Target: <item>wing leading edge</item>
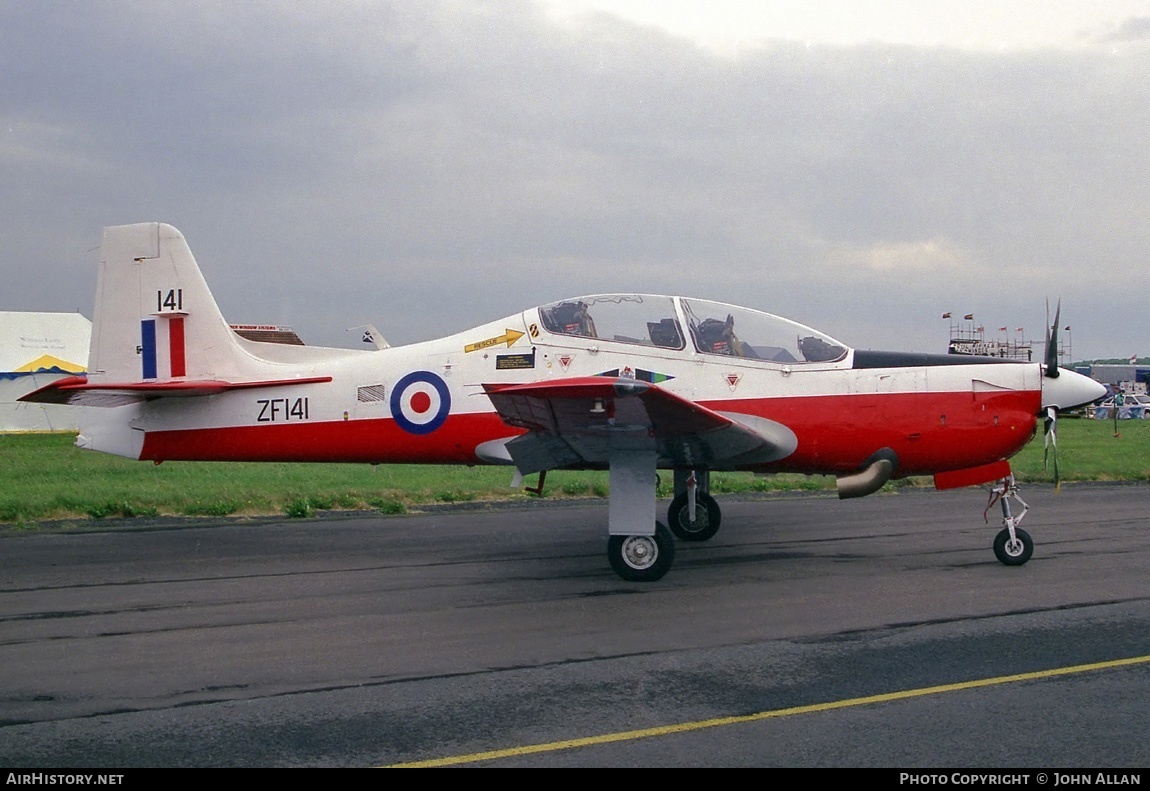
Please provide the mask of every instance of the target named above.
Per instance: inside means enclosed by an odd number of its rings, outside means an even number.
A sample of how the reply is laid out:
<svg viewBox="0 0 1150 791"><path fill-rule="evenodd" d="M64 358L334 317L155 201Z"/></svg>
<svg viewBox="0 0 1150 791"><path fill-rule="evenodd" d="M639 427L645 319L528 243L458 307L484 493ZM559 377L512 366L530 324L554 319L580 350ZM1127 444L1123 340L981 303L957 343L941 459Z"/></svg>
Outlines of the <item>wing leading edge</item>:
<svg viewBox="0 0 1150 791"><path fill-rule="evenodd" d="M715 411L649 383L629 378L580 377L529 384L485 384L483 388L506 424L528 430L527 434L505 441L506 451L522 474L569 466L609 464L613 451L655 449L659 466L728 469L770 462L789 456L797 446L797 438L786 426L757 416Z"/></svg>

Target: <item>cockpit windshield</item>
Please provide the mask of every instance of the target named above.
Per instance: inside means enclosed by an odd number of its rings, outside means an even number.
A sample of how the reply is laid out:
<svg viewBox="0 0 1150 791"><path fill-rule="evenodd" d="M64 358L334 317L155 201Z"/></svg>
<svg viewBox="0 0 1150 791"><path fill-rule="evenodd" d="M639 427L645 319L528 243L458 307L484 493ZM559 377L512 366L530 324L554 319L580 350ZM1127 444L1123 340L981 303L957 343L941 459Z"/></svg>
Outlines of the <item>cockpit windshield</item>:
<svg viewBox="0 0 1150 791"><path fill-rule="evenodd" d="M601 295L564 301L541 307L539 311L543 326L552 333L602 339L619 342L679 350L684 348L685 340L673 301L670 297L628 294L624 295Z"/></svg>
<svg viewBox="0 0 1150 791"><path fill-rule="evenodd" d="M842 344L801 324L759 311L703 300L632 294L610 294L566 300L539 307L539 316L544 328L553 334L603 340L671 350L685 350L688 336L695 351L706 354L755 359L781 364L824 363L842 360L849 351Z"/></svg>
<svg viewBox="0 0 1150 791"><path fill-rule="evenodd" d="M725 355L788 364L833 362L842 359L848 350L836 341L805 326L780 317L745 308L695 299L680 299L691 337L697 351L706 354Z"/></svg>

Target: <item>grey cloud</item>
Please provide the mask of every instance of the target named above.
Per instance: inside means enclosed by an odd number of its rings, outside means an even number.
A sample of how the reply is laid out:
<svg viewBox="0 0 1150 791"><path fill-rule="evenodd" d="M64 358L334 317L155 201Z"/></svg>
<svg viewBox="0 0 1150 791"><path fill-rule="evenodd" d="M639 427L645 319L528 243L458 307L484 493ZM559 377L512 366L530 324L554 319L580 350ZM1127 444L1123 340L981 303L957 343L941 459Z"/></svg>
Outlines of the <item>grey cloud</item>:
<svg viewBox="0 0 1150 791"><path fill-rule="evenodd" d="M430 337L568 294L617 290L679 291L776 310L860 345L938 349L945 341L933 319L945 309L1000 311L999 323L1022 323L1047 294L1076 292L1069 311L1097 311L1080 325L1101 340L1114 316L1136 316L1140 303L1118 286L1147 259L1148 53L1050 52L987 54L878 45L837 48L778 43L730 59L604 15L556 28L529 3L352 5L44 3L0 6L0 68L13 76L0 162L20 179L1 183L6 309L58 297L62 310L91 304L91 255L101 225L161 218L183 229L229 317L294 324L309 342L345 343L344 327L374 320L393 342Z"/></svg>
<svg viewBox="0 0 1150 791"><path fill-rule="evenodd" d="M1113 33L1106 37L1106 41L1125 42L1143 41L1150 38L1150 17L1133 17L1128 19Z"/></svg>

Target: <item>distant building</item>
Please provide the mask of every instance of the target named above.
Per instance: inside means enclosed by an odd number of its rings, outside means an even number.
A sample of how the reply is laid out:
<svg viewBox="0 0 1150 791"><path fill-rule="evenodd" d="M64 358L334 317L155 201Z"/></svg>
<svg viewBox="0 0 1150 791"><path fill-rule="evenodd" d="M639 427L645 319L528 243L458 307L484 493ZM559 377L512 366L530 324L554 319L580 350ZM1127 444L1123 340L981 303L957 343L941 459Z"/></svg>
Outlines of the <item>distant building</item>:
<svg viewBox="0 0 1150 791"><path fill-rule="evenodd" d="M1132 393L1146 394L1150 383L1150 364L1119 364L1115 365L1105 364L1095 364L1093 365L1079 365L1075 367L1076 371L1090 376L1101 383L1107 385L1116 391Z"/></svg>
<svg viewBox="0 0 1150 791"><path fill-rule="evenodd" d="M77 408L60 405L20 403L18 398L57 379L86 373L92 324L88 319L77 313L44 313L0 311L0 431L75 430L79 424Z"/></svg>
<svg viewBox="0 0 1150 791"><path fill-rule="evenodd" d="M290 327L275 325L247 324L229 324L230 328L237 334L246 339L259 342L301 346L305 345L296 332Z"/></svg>

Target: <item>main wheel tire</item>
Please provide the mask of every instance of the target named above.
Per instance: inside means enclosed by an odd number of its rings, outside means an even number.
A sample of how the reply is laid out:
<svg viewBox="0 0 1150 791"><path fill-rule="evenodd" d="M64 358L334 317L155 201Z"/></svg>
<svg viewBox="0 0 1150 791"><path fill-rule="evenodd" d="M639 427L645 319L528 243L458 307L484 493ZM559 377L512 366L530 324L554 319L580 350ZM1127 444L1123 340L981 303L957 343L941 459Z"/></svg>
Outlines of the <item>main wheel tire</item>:
<svg viewBox="0 0 1150 791"><path fill-rule="evenodd" d="M613 535L609 537L608 550L609 561L616 574L626 581L641 582L652 582L661 579L672 566L674 555L674 541L670 531L665 525L657 522L655 536L634 535L630 536Z"/></svg>
<svg viewBox="0 0 1150 791"><path fill-rule="evenodd" d="M1026 531L1019 528L1015 528L1016 541L1011 542L1009 530L1004 528L996 536L993 547L996 558L1002 563L1009 566L1019 566L1025 564L1031 557L1034 547L1032 539Z"/></svg>
<svg viewBox="0 0 1150 791"><path fill-rule="evenodd" d="M689 514L688 494L684 492L674 498L669 509L668 518L671 532L681 540L699 542L708 540L716 534L721 524L721 509L716 500L708 494L697 491L696 498L695 521L690 521Z"/></svg>

